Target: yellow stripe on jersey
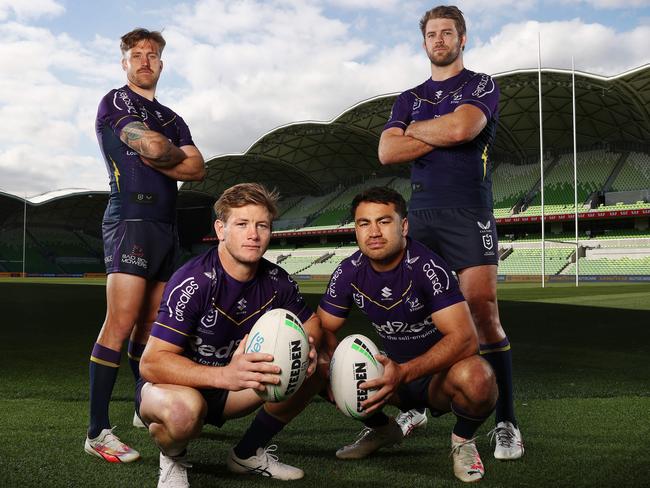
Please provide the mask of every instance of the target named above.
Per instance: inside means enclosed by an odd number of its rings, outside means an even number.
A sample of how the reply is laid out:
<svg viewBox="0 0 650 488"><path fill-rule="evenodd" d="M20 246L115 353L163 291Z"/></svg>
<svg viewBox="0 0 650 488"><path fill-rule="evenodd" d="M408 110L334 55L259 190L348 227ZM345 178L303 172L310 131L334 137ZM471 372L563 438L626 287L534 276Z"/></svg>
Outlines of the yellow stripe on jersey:
<svg viewBox="0 0 650 488"><path fill-rule="evenodd" d="M264 304L258 309L254 312L240 321L238 321L228 315L226 312L215 306L215 309L219 311L223 315L236 325L239 326L245 322L259 314L275 299L276 295L274 293L273 297Z"/></svg>
<svg viewBox="0 0 650 488"><path fill-rule="evenodd" d="M120 173L118 168L114 160L109 156L109 160L110 159L114 169L113 175L114 174L118 191L118 192L122 191L120 189L119 181Z"/></svg>
<svg viewBox="0 0 650 488"><path fill-rule="evenodd" d="M167 122L161 125L163 126L163 127L169 124L175 120L176 116L175 114L174 117L170 120Z"/></svg>
<svg viewBox="0 0 650 488"><path fill-rule="evenodd" d="M490 349L481 349L480 351L480 355L497 352L504 352L510 350L511 348L510 344L509 343L508 345L503 347Z"/></svg>
<svg viewBox="0 0 650 488"><path fill-rule="evenodd" d="M410 281L408 286L401 296L399 300L398 300L390 306L386 306L376 301L371 298L358 288L354 283L350 285L359 293L368 300L378 306L386 310L390 310L399 304L403 302L404 297L410 290L412 286L412 281Z"/></svg>
<svg viewBox="0 0 650 488"><path fill-rule="evenodd" d="M483 161L483 179L485 179L486 175L487 168L488 152L488 145L486 144L483 151L481 158Z"/></svg>
<svg viewBox="0 0 650 488"><path fill-rule="evenodd" d="M349 307L346 307L335 304L327 300L324 300L326 303L333 307L338 308L342 310L349 310Z"/></svg>
<svg viewBox="0 0 650 488"><path fill-rule="evenodd" d="M132 355L129 351L127 354L129 359L135 360L136 361L140 361L141 357L142 356L138 356Z"/></svg>
<svg viewBox="0 0 650 488"><path fill-rule="evenodd" d="M95 357L91 355L90 359L91 361L104 366L115 368L119 368L119 364L100 359Z"/></svg>
<svg viewBox="0 0 650 488"><path fill-rule="evenodd" d="M186 337L189 337L189 335L182 332L178 330L166 325L156 321L156 322L153 323L156 324L162 327L166 328L170 330Z"/></svg>

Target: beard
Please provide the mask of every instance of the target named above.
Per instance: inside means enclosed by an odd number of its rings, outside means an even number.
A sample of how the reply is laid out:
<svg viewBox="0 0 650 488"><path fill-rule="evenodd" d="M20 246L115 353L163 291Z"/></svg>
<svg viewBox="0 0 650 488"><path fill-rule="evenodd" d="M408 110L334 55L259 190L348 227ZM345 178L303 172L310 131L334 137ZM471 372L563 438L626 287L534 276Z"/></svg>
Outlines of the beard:
<svg viewBox="0 0 650 488"><path fill-rule="evenodd" d="M427 51L427 55L430 60L432 64L438 67L443 67L448 66L454 63L460 54L461 50L460 45L460 40L456 45L451 47L448 51L437 53L434 51Z"/></svg>

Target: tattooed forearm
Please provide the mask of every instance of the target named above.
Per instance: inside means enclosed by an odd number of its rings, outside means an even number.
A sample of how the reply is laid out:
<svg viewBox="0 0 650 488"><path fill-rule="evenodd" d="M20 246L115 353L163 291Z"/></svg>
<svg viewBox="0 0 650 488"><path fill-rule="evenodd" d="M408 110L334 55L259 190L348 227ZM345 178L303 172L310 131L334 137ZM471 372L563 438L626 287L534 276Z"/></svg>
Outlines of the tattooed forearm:
<svg viewBox="0 0 650 488"><path fill-rule="evenodd" d="M148 159L153 166L163 168L173 167L185 158L184 153L177 147L170 142L164 135L149 129L143 122L131 122L123 128L120 135L120 139L132 149L142 156Z"/></svg>

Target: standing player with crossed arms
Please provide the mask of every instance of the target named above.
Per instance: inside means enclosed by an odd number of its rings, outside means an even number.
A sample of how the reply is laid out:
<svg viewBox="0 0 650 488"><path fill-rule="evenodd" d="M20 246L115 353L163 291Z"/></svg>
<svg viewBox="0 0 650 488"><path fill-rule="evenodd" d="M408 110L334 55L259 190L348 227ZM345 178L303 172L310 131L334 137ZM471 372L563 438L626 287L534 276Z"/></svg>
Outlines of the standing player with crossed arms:
<svg viewBox="0 0 650 488"><path fill-rule="evenodd" d="M431 77L422 84L399 95L395 102L379 143L379 160L385 165L412 162L411 173L412 195L409 206L410 236L425 244L442 257L458 275L462 292L468 302L478 332L481 354L494 368L499 389L499 397L496 409L496 446L494 454L497 459L519 459L523 454L524 448L514 411L510 344L499 320L496 285L498 254L496 223L492 213L491 164L489 153L495 136L498 118L499 89L490 76L464 69L463 52L467 39L465 22L461 11L455 6L439 6L426 12L420 22L424 48L431 63Z"/></svg>
<svg viewBox="0 0 650 488"><path fill-rule="evenodd" d="M119 366L122 344L129 338L129 361L135 378L139 380L139 361L160 302L165 283L171 276L179 254L176 220L177 181L194 181L203 179L205 173L203 157L194 144L189 129L181 117L157 101L154 94L163 66L161 55L166 43L161 34L143 29L135 29L121 37L122 67L127 77L127 85L110 91L100 102L96 122L96 132L110 178L110 195L103 221L104 252L107 275L107 311L105 320L91 353L90 364L90 422L84 447L86 452L111 462L131 462L141 457L136 450L123 443L113 434L109 418L109 405Z"/></svg>

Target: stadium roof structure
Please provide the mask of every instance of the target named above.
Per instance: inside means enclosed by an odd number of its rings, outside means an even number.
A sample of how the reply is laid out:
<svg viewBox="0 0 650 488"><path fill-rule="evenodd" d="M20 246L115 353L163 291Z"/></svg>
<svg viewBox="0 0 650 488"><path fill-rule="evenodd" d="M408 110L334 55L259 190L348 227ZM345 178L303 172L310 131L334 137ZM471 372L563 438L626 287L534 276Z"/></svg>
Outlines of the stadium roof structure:
<svg viewBox="0 0 650 488"><path fill-rule="evenodd" d="M359 180L369 176L408 175L408 164L382 168L377 157L377 143L397 94L389 94L362 101L329 122L310 121L293 123L276 128L253 143L245 153L221 155L207 161L208 172L204 181L183 184L181 190L191 190L217 197L225 189L234 184L247 181L259 181L276 186L283 195L322 194L339 184ZM650 63L615 76L605 77L584 72L575 72L577 145L584 148L600 144L628 144L647 146L650 136ZM493 160L515 163L539 160L538 71L532 69L506 72L494 75L501 89L499 128L493 152ZM543 68L541 72L544 149L560 152L569 151L573 146L572 71Z"/></svg>

